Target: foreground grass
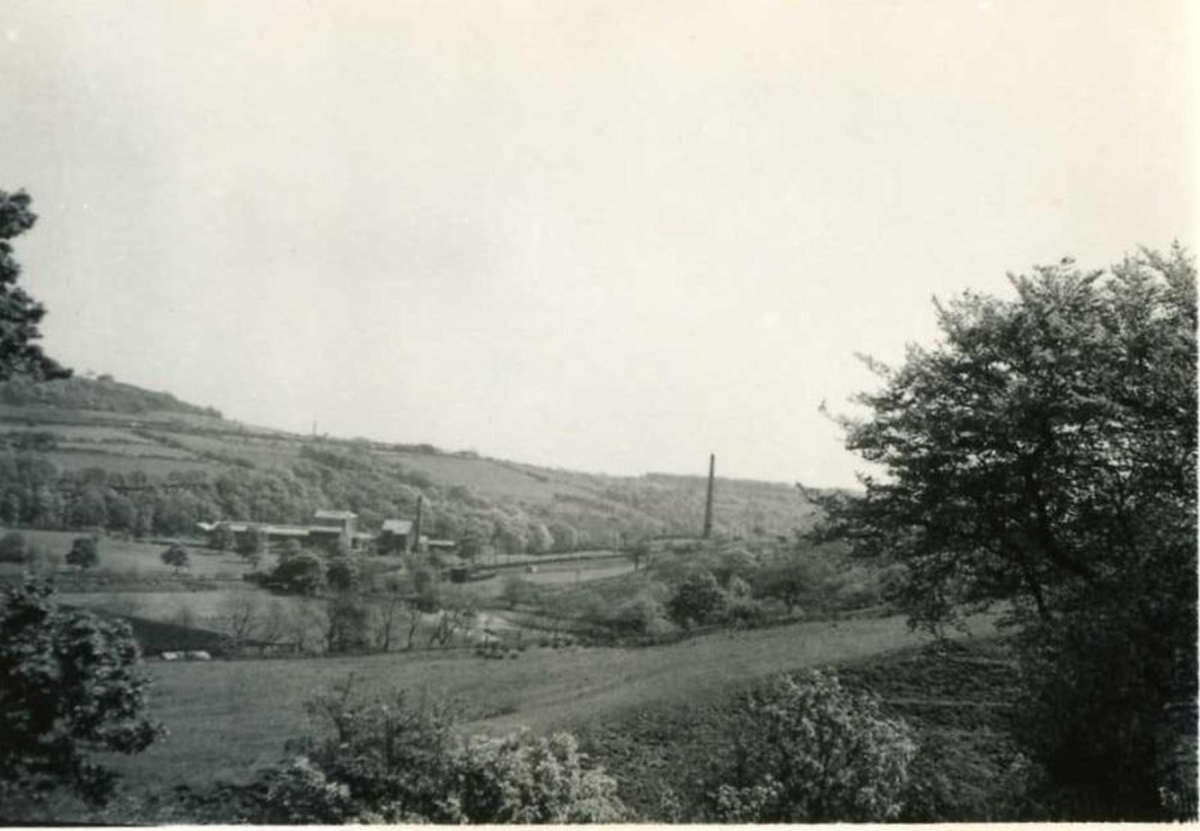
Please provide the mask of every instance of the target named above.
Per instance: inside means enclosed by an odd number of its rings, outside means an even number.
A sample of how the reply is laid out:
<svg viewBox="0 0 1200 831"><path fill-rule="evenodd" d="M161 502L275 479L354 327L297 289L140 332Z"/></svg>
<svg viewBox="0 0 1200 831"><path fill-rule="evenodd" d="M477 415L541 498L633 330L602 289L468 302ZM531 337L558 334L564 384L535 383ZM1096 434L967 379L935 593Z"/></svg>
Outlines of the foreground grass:
<svg viewBox="0 0 1200 831"><path fill-rule="evenodd" d="M717 633L662 647L635 649L601 648L531 649L514 660L483 660L465 652L449 654L393 654L319 659L255 660L182 664L154 663L149 670L155 679L150 713L165 723L171 736L142 755L106 760L123 773L132 791L146 793L180 784L200 785L220 779L236 781L280 757L286 739L306 731L303 702L353 673L357 688L366 695L402 689L455 700L463 707L467 729L497 731L526 727L539 731L560 727L574 729L636 714L643 709L715 702L774 672L855 660L925 643L929 639L909 631L901 616L880 619L804 623L754 631ZM972 621L976 632L992 631L990 617Z"/></svg>

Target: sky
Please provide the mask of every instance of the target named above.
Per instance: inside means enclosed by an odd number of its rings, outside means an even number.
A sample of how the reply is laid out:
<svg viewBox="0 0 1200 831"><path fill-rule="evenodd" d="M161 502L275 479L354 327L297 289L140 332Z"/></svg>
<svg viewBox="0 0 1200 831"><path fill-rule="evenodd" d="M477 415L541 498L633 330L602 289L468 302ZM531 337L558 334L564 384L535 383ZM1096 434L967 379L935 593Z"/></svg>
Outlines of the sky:
<svg viewBox="0 0 1200 831"><path fill-rule="evenodd" d="M0 26L0 190L27 189L41 219L16 245L26 288L47 306L44 348L67 365L176 395L251 424L460 449L532 463L615 474L703 473L713 451L722 475L844 487L863 466L819 407L853 413L847 398L876 384L854 353L901 362L906 342L930 343L937 333L931 301L971 289L1008 295L1006 276L1071 255L1088 267L1106 267L1140 246L1197 245L1198 16L1185 0L983 0L660 0L299 2L4 0Z"/></svg>

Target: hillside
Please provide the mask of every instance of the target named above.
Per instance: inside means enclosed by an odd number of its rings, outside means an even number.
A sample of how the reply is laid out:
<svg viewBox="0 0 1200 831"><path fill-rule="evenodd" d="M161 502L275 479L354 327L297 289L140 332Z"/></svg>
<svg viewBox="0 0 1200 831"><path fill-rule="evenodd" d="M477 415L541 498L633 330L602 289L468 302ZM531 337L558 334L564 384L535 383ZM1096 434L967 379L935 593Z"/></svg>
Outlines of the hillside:
<svg viewBox="0 0 1200 831"><path fill-rule="evenodd" d="M360 515L362 527L374 531L386 517L412 517L419 495L429 509L427 527L434 536L460 539L470 534L502 551L528 553L621 545L646 537L695 535L702 525L705 478L656 474L620 477L545 468L428 446L298 435L226 420L219 412L108 379L75 378L43 384L0 382L0 523L58 529L102 528L112 533L177 535L191 533L197 521L240 519L273 522L303 522L321 507L349 508ZM784 484L718 479L714 528L720 537L787 535L808 523L812 509Z"/></svg>

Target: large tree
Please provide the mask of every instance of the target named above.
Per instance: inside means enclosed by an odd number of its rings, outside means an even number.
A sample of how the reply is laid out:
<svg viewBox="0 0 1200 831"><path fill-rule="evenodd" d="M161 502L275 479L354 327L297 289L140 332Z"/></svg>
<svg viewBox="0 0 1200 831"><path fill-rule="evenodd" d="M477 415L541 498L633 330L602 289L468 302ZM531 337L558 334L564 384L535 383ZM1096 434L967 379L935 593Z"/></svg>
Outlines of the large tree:
<svg viewBox="0 0 1200 831"><path fill-rule="evenodd" d="M45 314L45 309L17 284L22 269L13 255L13 247L9 241L33 227L37 217L30 209L31 198L23 190L12 193L0 191L0 380L7 380L15 376L25 376L40 380L70 377L70 372L45 354L36 342L42 336L38 327Z"/></svg>
<svg viewBox="0 0 1200 831"><path fill-rule="evenodd" d="M134 753L145 749L162 731L143 716L148 680L141 671L139 650L126 624L105 621L82 611L61 609L51 601L49 587L31 581L22 588L9 589L0 595L0 806L27 799L44 790L64 785L89 800L102 801L111 794L116 775L90 758L90 751Z"/></svg>
<svg viewBox="0 0 1200 831"><path fill-rule="evenodd" d="M950 621L965 608L1000 601L1021 633L1030 681L1026 724L1031 746L1080 817L1152 817L1161 808L1156 767L1163 759L1164 714L1170 701L1188 699L1196 674L1196 303L1194 262L1178 246L1166 255L1145 251L1104 272L1082 272L1070 260L1011 279L1016 297L1002 299L971 293L937 309L942 340L931 348L912 346L898 369L870 361L882 380L881 389L857 397L870 415L843 419L848 446L883 471L863 478L866 494L826 496L823 536L850 539L860 553L907 567L907 595L914 621L934 626Z"/></svg>

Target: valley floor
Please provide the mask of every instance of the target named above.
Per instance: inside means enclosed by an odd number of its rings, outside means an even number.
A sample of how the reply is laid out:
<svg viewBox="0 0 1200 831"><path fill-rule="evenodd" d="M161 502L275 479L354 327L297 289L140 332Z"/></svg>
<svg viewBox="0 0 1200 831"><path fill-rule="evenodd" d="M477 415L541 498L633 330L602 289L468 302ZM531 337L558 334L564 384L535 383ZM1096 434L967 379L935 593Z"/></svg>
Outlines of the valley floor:
<svg viewBox="0 0 1200 831"><path fill-rule="evenodd" d="M311 659L269 659L150 665L154 681L150 713L168 726L169 737L142 755L107 760L124 774L129 791L146 793L183 784L198 786L216 780L236 781L282 756L285 741L306 731L303 702L353 674L356 690L369 696L401 689L454 701L461 707L468 730L505 731L525 726L538 732L560 727L574 730L638 714L639 710L714 702L774 673L855 661L927 643L930 638L910 631L901 616L883 618L799 623L767 629L712 633L667 646L644 648L531 648L515 659L483 660L468 652L376 655ZM982 616L970 620L970 634L994 635L994 618Z"/></svg>

